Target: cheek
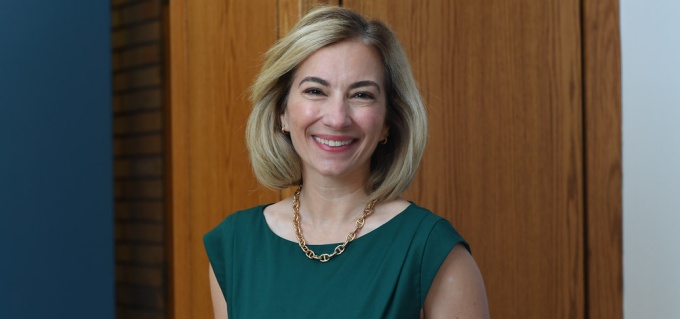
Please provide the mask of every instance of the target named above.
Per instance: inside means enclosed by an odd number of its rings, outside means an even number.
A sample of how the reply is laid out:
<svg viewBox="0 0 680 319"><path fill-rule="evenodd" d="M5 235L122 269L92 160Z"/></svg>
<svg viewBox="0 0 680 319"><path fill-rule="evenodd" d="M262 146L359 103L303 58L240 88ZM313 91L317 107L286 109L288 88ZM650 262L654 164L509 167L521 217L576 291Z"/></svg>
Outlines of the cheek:
<svg viewBox="0 0 680 319"><path fill-rule="evenodd" d="M300 130L300 129L305 130L316 123L321 119L321 115L318 107L313 104L309 103L302 103L294 105L289 105L287 112L287 116L286 121L290 124L292 128Z"/></svg>
<svg viewBox="0 0 680 319"><path fill-rule="evenodd" d="M380 112L367 112L359 116L362 122L362 126L369 128L373 131L380 132L384 132L386 125L386 115L384 111Z"/></svg>

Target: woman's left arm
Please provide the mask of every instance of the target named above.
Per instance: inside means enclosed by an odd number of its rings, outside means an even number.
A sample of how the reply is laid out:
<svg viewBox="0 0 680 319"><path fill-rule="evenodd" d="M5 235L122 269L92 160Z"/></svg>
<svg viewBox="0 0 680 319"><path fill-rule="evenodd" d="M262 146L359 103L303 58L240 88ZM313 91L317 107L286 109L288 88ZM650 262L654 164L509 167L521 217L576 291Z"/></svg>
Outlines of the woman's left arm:
<svg viewBox="0 0 680 319"><path fill-rule="evenodd" d="M431 285L423 306L423 317L428 319L451 318L489 318L488 304L483 279L475 261L463 245L459 244L453 248L439 269Z"/></svg>

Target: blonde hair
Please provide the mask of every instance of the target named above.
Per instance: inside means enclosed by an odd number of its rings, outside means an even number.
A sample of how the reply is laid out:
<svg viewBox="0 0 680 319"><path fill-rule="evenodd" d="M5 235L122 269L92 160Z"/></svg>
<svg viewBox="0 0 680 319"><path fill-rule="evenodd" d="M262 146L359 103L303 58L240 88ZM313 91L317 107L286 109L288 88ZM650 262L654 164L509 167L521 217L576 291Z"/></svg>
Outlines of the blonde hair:
<svg viewBox="0 0 680 319"><path fill-rule="evenodd" d="M289 90L297 67L308 57L321 48L341 41L356 40L374 48L380 54L384 68L387 105L386 124L390 131L388 144L378 144L371 160L371 171L366 187L371 199L385 200L397 197L407 189L416 174L427 140L427 115L405 54L396 37L388 27L379 21L368 21L357 13L348 9L334 6L322 6L307 13L287 35L278 41L265 55L265 62L252 87L253 109L248 120L246 131L246 140L255 174L261 184L273 189L281 189L300 184L302 180L301 160L295 150L289 137L281 131L280 117L284 111Z"/></svg>

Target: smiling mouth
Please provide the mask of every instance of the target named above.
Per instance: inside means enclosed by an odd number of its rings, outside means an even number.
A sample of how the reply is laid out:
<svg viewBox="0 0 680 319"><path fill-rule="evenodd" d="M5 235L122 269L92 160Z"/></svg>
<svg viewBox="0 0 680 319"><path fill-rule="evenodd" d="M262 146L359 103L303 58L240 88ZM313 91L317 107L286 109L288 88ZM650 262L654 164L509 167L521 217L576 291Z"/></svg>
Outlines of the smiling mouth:
<svg viewBox="0 0 680 319"><path fill-rule="evenodd" d="M326 145L332 147L338 147L347 145L352 144L354 140L353 139L347 140L338 141L336 140L328 140L324 139L314 136L315 141L316 141L324 145Z"/></svg>

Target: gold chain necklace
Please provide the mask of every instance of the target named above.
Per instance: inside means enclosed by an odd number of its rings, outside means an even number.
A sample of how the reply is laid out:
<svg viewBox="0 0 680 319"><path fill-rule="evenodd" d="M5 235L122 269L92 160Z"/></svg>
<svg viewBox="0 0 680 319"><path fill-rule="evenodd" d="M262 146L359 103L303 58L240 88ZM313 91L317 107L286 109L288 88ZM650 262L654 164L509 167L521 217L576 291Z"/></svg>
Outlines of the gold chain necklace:
<svg viewBox="0 0 680 319"><path fill-rule="evenodd" d="M358 231L364 226L365 220L368 216L372 214L377 200L371 200L363 211L363 215L355 222L356 226L354 230L347 235L344 243L338 245L331 254L326 254L316 255L315 252L308 248L305 240L302 234L300 223L300 216L299 211L300 203L299 198L302 187L302 185L300 185L293 195L293 204L292 206L294 211L293 222L296 231L296 235L301 249L309 259L314 259L326 263L333 257L343 253L347 244L354 240Z"/></svg>

